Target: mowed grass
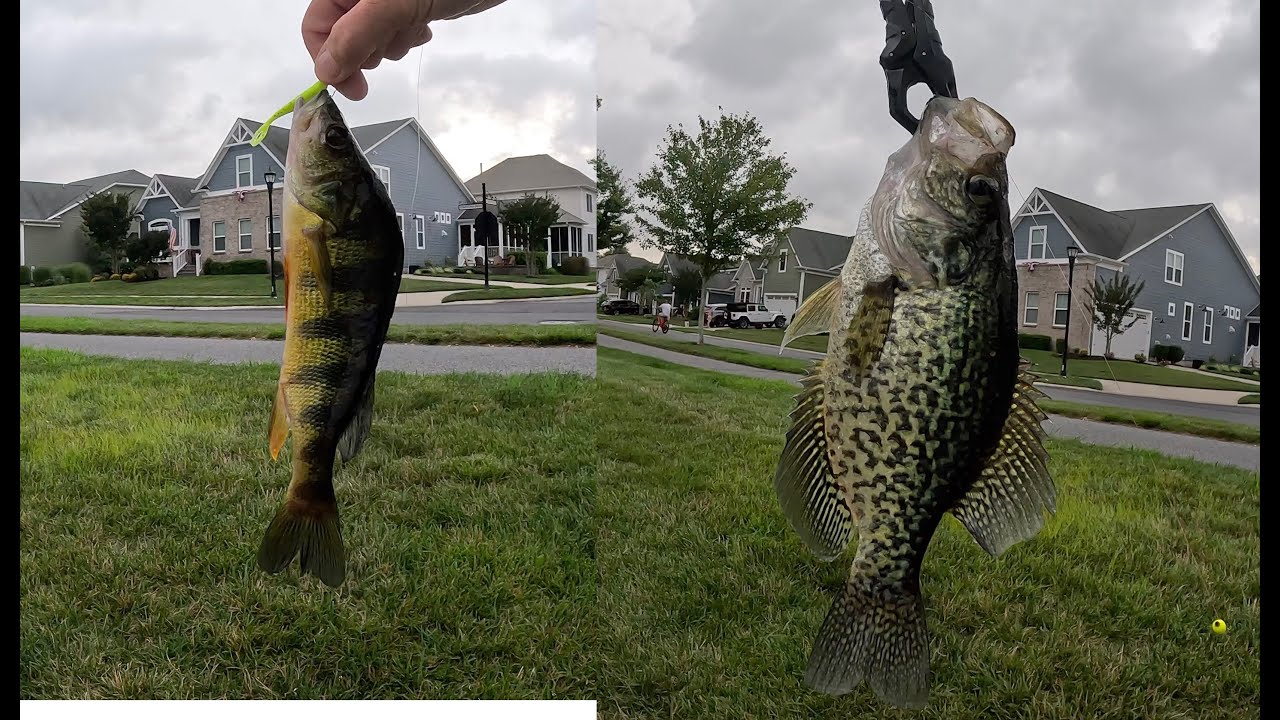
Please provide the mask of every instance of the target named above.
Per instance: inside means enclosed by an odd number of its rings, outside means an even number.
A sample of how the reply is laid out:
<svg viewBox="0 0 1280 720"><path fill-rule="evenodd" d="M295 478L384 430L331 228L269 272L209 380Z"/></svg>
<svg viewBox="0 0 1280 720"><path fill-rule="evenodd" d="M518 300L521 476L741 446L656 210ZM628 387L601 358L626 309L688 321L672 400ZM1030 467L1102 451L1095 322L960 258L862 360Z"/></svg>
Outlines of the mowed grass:
<svg viewBox="0 0 1280 720"><path fill-rule="evenodd" d="M1260 429L1256 426L1208 418L1176 415L1118 407L1091 405L1043 398L1036 402L1046 412L1070 417L1083 418L1113 424L1118 424L1230 441L1256 444L1260 442Z"/></svg>
<svg viewBox="0 0 1280 720"><path fill-rule="evenodd" d="M596 597L592 505L595 487L591 379L550 373L520 377L379 375L372 433L360 455L337 471L337 489L348 559L347 583L334 591L292 569L270 577L254 566L258 544L288 485L291 460L271 461L267 448L267 417L279 370L268 365L218 366L176 362L109 360L60 351L20 350L20 693L22 698L403 698L426 699L525 698L589 699L595 696L589 619Z"/></svg>
<svg viewBox="0 0 1280 720"><path fill-rule="evenodd" d="M20 303L33 303L101 305L106 304L149 306L206 306L210 307L248 305L274 306L284 304L285 285L283 279L277 279L277 298L270 298L270 280L267 275L220 275L195 277L189 276L133 283L112 280L36 288L20 287ZM426 280L401 280L400 293L452 291L460 288L461 284Z"/></svg>
<svg viewBox="0 0 1280 720"><path fill-rule="evenodd" d="M499 274L490 272L490 282L510 282L554 285L569 284L592 283L596 281L595 275L538 275L534 276ZM435 271L425 274L429 277L456 277L472 279L484 279L483 267L470 274L445 271Z"/></svg>
<svg viewBox="0 0 1280 720"><path fill-rule="evenodd" d="M846 578L852 551L830 564L819 562L806 550L777 507L772 480L795 390L791 385L703 372L604 348L599 351L599 492L595 505L602 647L610 650L600 669L601 718L769 718L776 717L1004 719L1021 718L1257 718L1259 698L1259 475L1132 450L1102 449L1064 440L1049 443L1060 509L1038 536L994 559L984 554L953 519L944 520L925 562L922 579L931 639L932 689L928 710L909 714L884 708L864 686L842 699L815 694L801 684L808 653L835 591ZM1215 617L1231 626L1223 637L1209 631Z"/></svg>
<svg viewBox="0 0 1280 720"><path fill-rule="evenodd" d="M1101 384L1097 379L1068 376L1064 377L1056 373L1050 373L1034 372L1033 374L1038 378L1037 383L1041 383L1074 387L1083 387L1098 390L1103 389Z"/></svg>
<svg viewBox="0 0 1280 720"><path fill-rule="evenodd" d="M780 345L785 331L775 328L745 329L723 328L704 328L704 336L709 337L723 337L776 346ZM808 350L815 352L825 353L827 349L827 335L811 335L797 338L786 346L790 349ZM653 316L606 315L598 313L598 318L612 321L651 325ZM671 331L698 333L697 318L688 319L692 327L683 327L684 318L677 318L672 321Z"/></svg>
<svg viewBox="0 0 1280 720"><path fill-rule="evenodd" d="M1241 397L1237 402L1237 404L1260 404L1260 394L1256 393L1252 393Z"/></svg>
<svg viewBox="0 0 1280 720"><path fill-rule="evenodd" d="M1226 390L1246 392L1255 390L1257 386L1235 381L1225 377L1214 377L1198 373L1146 364L1140 364L1130 360L1100 360L1068 358L1068 376L1179 387ZM1022 355L1033 362L1033 372L1055 374L1061 369L1061 356L1044 350L1021 349Z"/></svg>
<svg viewBox="0 0 1280 720"><path fill-rule="evenodd" d="M441 302L445 303L461 301L517 299L549 297L563 297L594 294L592 290L581 288L550 287L546 288L502 288L467 290L453 293L442 298Z"/></svg>
<svg viewBox="0 0 1280 720"><path fill-rule="evenodd" d="M680 353L753 367L797 374L805 373L812 365L814 361L760 353L716 345L706 344L700 345L691 342L669 339L655 333L646 334L624 331L602 326L597 330L600 334Z"/></svg>
<svg viewBox="0 0 1280 720"><path fill-rule="evenodd" d="M21 316L20 331L45 333L144 336L241 338L246 339L284 339L285 324L250 323L191 322L97 318ZM582 346L595 344L595 327L580 325L439 325L429 326L392 324L388 331L387 342L430 345L479 345Z"/></svg>

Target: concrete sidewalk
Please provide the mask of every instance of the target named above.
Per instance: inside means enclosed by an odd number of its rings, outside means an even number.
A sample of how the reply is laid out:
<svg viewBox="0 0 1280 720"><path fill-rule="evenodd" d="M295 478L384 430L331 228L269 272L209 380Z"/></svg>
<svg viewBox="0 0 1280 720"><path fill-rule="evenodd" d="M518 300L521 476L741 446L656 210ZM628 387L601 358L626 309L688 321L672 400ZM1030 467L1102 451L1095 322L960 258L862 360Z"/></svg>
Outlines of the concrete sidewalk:
<svg viewBox="0 0 1280 720"><path fill-rule="evenodd" d="M557 284L547 283L531 283L504 279L511 276L490 275L490 287L505 287L526 289L563 287L585 289L594 289L594 282ZM429 275L425 276L406 274L402 276L402 281L434 281L452 283L463 285L484 285L483 273L479 273L479 277L471 276L447 276Z"/></svg>
<svg viewBox="0 0 1280 720"><path fill-rule="evenodd" d="M1098 379L1104 392L1137 397L1143 397L1222 405L1237 405L1239 399L1251 393L1245 392L1169 386Z"/></svg>

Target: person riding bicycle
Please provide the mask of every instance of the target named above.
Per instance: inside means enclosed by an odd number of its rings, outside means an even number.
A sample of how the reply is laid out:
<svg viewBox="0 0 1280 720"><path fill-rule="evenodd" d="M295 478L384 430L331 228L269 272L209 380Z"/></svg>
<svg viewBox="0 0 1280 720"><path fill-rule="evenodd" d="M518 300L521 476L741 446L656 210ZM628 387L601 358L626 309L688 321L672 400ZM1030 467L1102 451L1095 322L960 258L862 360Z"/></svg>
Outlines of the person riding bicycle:
<svg viewBox="0 0 1280 720"><path fill-rule="evenodd" d="M671 316L672 306L669 302L664 302L659 305L656 320L660 328L668 325Z"/></svg>

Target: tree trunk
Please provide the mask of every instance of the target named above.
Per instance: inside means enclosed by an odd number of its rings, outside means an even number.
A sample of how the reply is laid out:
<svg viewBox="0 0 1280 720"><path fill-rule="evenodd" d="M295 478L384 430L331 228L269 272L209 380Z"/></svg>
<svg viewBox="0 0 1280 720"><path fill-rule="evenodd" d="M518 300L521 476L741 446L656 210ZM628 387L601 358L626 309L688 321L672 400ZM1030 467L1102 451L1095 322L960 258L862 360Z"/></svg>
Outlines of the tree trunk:
<svg viewBox="0 0 1280 720"><path fill-rule="evenodd" d="M703 302L706 296L706 276L702 274L701 279L699 293L699 314L698 345L704 345L704 326L706 321Z"/></svg>

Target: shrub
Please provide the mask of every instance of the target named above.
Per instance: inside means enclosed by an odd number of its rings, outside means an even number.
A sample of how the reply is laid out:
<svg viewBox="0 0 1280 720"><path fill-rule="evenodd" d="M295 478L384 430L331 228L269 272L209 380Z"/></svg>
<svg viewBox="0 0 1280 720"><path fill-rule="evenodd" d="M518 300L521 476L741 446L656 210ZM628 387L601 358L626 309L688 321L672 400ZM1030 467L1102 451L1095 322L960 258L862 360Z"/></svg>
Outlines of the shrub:
<svg viewBox="0 0 1280 720"><path fill-rule="evenodd" d="M535 252L535 271L540 272L545 271L546 259L546 252ZM510 253L515 260L516 266L527 266L527 258L526 251L517 250Z"/></svg>
<svg viewBox="0 0 1280 720"><path fill-rule="evenodd" d="M574 256L565 259L560 266L560 270L563 274L570 275L586 275L589 271L589 263L586 257L578 256Z"/></svg>
<svg viewBox="0 0 1280 720"><path fill-rule="evenodd" d="M1196 359L1191 362L1191 367L1195 369L1199 369L1204 365L1204 361L1200 359Z"/></svg>
<svg viewBox="0 0 1280 720"><path fill-rule="evenodd" d="M1053 346L1052 337L1045 335L1035 334L1019 333L1019 348L1026 349L1049 351Z"/></svg>
<svg viewBox="0 0 1280 720"><path fill-rule="evenodd" d="M1169 355L1168 360L1172 363L1177 363L1182 361L1186 352L1180 345L1170 345L1169 348Z"/></svg>
<svg viewBox="0 0 1280 720"><path fill-rule="evenodd" d="M110 281L111 280L122 280L122 275L118 273L114 273L109 276Z"/></svg>
<svg viewBox="0 0 1280 720"><path fill-rule="evenodd" d="M233 275L256 274L268 274L267 260L261 259L240 259L225 261L208 260L203 263L202 272L208 275ZM277 260L275 267L277 278L282 274L282 264Z"/></svg>
<svg viewBox="0 0 1280 720"><path fill-rule="evenodd" d="M121 278L124 282L128 283L132 283L137 281L138 279L137 275L133 273L127 273L121 276Z"/></svg>
<svg viewBox="0 0 1280 720"><path fill-rule="evenodd" d="M1066 345L1065 339L1061 338L1057 338L1054 342L1054 351L1055 355L1061 356L1064 352Z"/></svg>
<svg viewBox="0 0 1280 720"><path fill-rule="evenodd" d="M431 273L425 268L417 268L413 273L413 274L421 276L429 275Z"/></svg>
<svg viewBox="0 0 1280 720"><path fill-rule="evenodd" d="M20 272L21 285L31 285L32 279L31 268L24 265L20 266L21 274Z"/></svg>
<svg viewBox="0 0 1280 720"><path fill-rule="evenodd" d="M98 282L104 279L100 275L96 275L91 278L90 282Z"/></svg>
<svg viewBox="0 0 1280 720"><path fill-rule="evenodd" d="M1251 376L1255 374L1255 370L1250 367L1240 367L1240 373Z"/></svg>
<svg viewBox="0 0 1280 720"><path fill-rule="evenodd" d="M1141 364L1146 362L1146 355L1140 352L1135 354L1134 359L1136 362Z"/></svg>
<svg viewBox="0 0 1280 720"><path fill-rule="evenodd" d="M32 282L38 286L46 286L50 284L50 280L54 270L50 267L38 266L32 270Z"/></svg>
<svg viewBox="0 0 1280 720"><path fill-rule="evenodd" d="M57 271L70 283L80 283L89 282L92 277L92 271L88 264L80 262L75 262L57 268Z"/></svg>

